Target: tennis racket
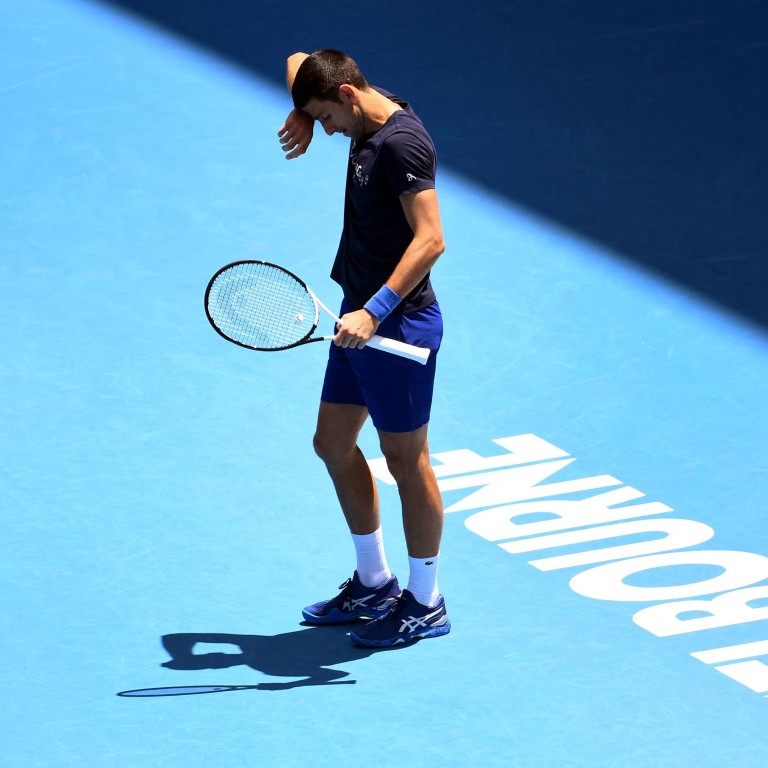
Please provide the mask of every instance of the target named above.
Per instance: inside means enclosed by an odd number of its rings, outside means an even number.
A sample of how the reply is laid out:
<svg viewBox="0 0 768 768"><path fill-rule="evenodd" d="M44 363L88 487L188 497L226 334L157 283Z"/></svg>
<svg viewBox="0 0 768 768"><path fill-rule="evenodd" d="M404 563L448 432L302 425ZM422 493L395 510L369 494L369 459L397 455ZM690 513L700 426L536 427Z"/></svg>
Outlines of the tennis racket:
<svg viewBox="0 0 768 768"><path fill-rule="evenodd" d="M205 685L201 686L181 686L150 688L124 691L117 693L117 696L124 697L157 697L191 695L195 695L231 691L254 689L258 689L258 685Z"/></svg>
<svg viewBox="0 0 768 768"><path fill-rule="evenodd" d="M320 683L304 683L300 681L296 683L263 683L255 685L212 685L190 686L179 686L150 688L122 691L115 695L126 698L142 698L195 695L246 690L284 690L305 685L321 685L356 684L356 680L333 680Z"/></svg>
<svg viewBox="0 0 768 768"><path fill-rule="evenodd" d="M332 340L334 335L312 336L319 322L319 309L324 310L337 324L341 320L327 308L301 279L283 267L263 261L245 260L232 263L222 268L211 279L205 292L205 308L208 319L216 331L227 340L244 347L260 351L279 351L314 342ZM426 365L430 350L380 336L373 336L366 345Z"/></svg>

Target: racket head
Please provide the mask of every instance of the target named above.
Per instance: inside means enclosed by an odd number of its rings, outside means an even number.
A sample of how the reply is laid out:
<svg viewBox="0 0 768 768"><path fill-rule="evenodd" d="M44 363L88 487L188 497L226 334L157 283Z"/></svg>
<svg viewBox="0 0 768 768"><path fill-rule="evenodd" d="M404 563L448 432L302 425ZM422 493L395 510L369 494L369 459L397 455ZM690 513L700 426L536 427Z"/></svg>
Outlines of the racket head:
<svg viewBox="0 0 768 768"><path fill-rule="evenodd" d="M261 260L242 260L228 264L216 272L209 282L205 294L205 310L209 321L215 330L227 340L247 348L262 351L277 351L287 349L309 341L319 321L319 308L313 295L305 283L293 273L281 266Z"/></svg>
<svg viewBox="0 0 768 768"><path fill-rule="evenodd" d="M138 689L119 692L117 696L128 698L196 695L231 691L235 691L253 689L259 686L225 685L203 685L201 686L178 686Z"/></svg>

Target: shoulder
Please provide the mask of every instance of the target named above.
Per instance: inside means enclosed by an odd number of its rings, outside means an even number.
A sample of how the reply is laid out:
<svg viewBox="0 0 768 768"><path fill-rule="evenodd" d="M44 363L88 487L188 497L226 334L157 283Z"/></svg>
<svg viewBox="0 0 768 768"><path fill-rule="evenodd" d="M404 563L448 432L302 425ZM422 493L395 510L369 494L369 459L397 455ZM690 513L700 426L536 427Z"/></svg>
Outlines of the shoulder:
<svg viewBox="0 0 768 768"><path fill-rule="evenodd" d="M418 118L404 110L394 113L383 130L381 138L381 148L386 157L392 158L417 156L434 159L435 149L431 138Z"/></svg>
<svg viewBox="0 0 768 768"><path fill-rule="evenodd" d="M434 151L432 139L421 121L410 108L407 106L394 112L381 130L380 141L391 148L415 146L421 146Z"/></svg>
<svg viewBox="0 0 768 768"><path fill-rule="evenodd" d="M398 117L393 122L391 129L383 140L380 149L380 154L392 187L398 196L404 193L411 193L434 187L436 174L436 154L430 138L419 122L397 113Z"/></svg>

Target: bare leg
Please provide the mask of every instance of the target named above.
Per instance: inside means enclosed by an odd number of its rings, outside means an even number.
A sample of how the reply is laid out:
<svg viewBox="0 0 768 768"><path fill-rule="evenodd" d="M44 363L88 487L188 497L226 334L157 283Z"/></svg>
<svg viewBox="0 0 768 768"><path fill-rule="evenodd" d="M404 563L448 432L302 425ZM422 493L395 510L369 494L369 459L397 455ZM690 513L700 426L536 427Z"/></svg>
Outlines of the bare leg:
<svg viewBox="0 0 768 768"><path fill-rule="evenodd" d="M357 438L368 416L367 408L360 406L321 402L314 442L315 451L325 464L335 488L337 496L351 533L360 535L372 533L378 529L380 524L378 496L375 482L364 456L357 445Z"/></svg>
<svg viewBox="0 0 768 768"><path fill-rule="evenodd" d="M351 534L370 534L380 527L379 505L376 485L365 458L357 445L357 438L368 416L367 408L356 406L321 402L314 444L317 454L324 461L334 486ZM416 558L426 558L438 555L443 528L443 505L436 479L430 463L427 435L428 424L419 429L406 433L379 432L380 444L390 471L396 481L401 500L404 531L409 555Z"/></svg>
<svg viewBox="0 0 768 768"><path fill-rule="evenodd" d="M409 555L415 558L433 557L439 553L443 527L443 505L436 478L430 463L427 435L428 424L415 431L404 433L379 432L380 444L390 471L396 481L401 499L404 531Z"/></svg>

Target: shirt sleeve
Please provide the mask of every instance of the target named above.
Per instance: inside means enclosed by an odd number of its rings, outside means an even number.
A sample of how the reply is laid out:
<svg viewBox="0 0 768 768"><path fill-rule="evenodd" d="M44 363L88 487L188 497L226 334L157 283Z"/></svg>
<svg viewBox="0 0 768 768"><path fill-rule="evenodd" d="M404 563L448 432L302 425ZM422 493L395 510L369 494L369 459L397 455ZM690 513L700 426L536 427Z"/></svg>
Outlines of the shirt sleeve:
<svg viewBox="0 0 768 768"><path fill-rule="evenodd" d="M412 193L435 188L436 159L432 144L416 133L409 131L400 131L387 138L382 147L384 154L386 173L393 190L398 197L405 193Z"/></svg>

